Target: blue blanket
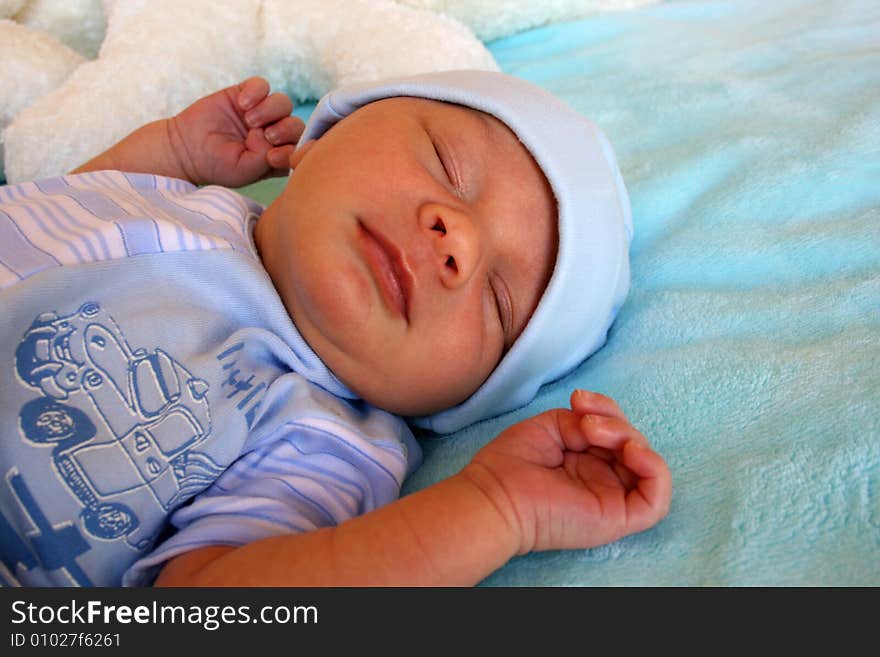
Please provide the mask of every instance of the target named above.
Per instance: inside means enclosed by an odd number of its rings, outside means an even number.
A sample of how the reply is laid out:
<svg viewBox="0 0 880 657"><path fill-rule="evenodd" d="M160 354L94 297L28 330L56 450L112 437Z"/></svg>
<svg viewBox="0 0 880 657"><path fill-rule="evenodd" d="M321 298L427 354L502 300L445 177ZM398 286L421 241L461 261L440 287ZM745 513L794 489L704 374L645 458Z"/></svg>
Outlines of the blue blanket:
<svg viewBox="0 0 880 657"><path fill-rule="evenodd" d="M572 388L585 387L613 396L669 462L675 482L670 515L654 529L596 549L533 554L514 559L482 583L491 585L880 585L880 4L875 1L731 0L708 2L672 2L538 29L488 44L504 70L543 85L595 120L612 139L631 195L636 233L632 248L633 288L605 347L564 380L546 387L528 407L448 436L424 438L425 464L405 485L404 493L423 488L459 470L486 441L520 418L566 402Z"/></svg>

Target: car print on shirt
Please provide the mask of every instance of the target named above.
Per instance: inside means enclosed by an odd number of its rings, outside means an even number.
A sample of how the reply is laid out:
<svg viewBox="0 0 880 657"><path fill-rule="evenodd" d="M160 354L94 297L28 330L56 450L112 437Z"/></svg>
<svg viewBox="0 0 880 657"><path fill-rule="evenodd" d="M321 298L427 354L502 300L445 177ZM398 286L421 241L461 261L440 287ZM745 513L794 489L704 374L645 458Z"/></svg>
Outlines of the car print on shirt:
<svg viewBox="0 0 880 657"><path fill-rule="evenodd" d="M131 546L142 550L150 545L158 529L154 521L143 527L137 512L152 509L163 517L180 502L199 491L220 474L222 468L196 449L211 432L211 417L207 397L209 384L191 373L163 349L131 349L113 318L98 303L88 302L69 315L45 313L35 319L16 350L16 365L20 380L43 395L23 404L19 416L21 435L32 443L51 446L54 470L83 507L81 514L82 527L94 538L109 540L125 537Z"/></svg>

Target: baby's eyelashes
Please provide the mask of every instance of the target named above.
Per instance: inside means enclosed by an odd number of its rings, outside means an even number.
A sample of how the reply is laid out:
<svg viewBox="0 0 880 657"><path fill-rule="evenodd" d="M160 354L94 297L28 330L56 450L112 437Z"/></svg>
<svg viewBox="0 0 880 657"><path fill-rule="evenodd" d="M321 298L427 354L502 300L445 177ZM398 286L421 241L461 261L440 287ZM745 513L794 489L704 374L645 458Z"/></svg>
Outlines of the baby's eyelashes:
<svg viewBox="0 0 880 657"><path fill-rule="evenodd" d="M497 274L492 273L489 282L495 302L500 324L505 338L505 350L509 347L512 342L513 311L508 288L503 279Z"/></svg>
<svg viewBox="0 0 880 657"><path fill-rule="evenodd" d="M450 151L442 140L429 133L429 136L437 159L442 167L447 180L459 197L463 198L465 194L464 184L459 173L455 159Z"/></svg>

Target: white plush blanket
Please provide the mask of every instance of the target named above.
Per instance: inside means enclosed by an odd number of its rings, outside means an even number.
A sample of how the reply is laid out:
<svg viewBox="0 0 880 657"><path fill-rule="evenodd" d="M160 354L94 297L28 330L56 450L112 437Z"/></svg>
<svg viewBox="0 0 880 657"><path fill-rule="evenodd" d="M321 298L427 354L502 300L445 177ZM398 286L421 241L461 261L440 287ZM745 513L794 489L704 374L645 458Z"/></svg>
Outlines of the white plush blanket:
<svg viewBox="0 0 880 657"><path fill-rule="evenodd" d="M653 0L553 0L541 3L519 0L172 0L0 0L0 68L0 123L6 177L11 183L63 174L102 151L144 123L178 111L197 98L256 74L266 77L275 88L298 100L315 99L334 86L351 82L426 71L466 68L493 69L498 65L482 42L536 26L605 10L627 8Z"/></svg>

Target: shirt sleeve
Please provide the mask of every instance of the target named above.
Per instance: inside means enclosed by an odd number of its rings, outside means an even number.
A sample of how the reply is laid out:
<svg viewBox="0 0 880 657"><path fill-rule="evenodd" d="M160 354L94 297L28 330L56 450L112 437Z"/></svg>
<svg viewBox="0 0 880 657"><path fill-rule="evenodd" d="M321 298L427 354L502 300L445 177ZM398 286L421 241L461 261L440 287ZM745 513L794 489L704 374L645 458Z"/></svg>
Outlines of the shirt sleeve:
<svg viewBox="0 0 880 657"><path fill-rule="evenodd" d="M403 480L413 464L412 445L404 440L377 441L363 437L348 426L324 418L282 426L276 437L238 459L206 490L171 516L170 521L176 532L151 553L135 562L122 578L124 586L149 586L165 562L178 555L207 546L242 546L257 540L276 535L305 532L322 527L335 525L397 499Z"/></svg>

